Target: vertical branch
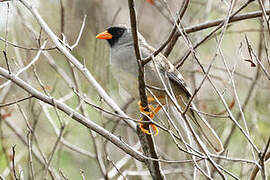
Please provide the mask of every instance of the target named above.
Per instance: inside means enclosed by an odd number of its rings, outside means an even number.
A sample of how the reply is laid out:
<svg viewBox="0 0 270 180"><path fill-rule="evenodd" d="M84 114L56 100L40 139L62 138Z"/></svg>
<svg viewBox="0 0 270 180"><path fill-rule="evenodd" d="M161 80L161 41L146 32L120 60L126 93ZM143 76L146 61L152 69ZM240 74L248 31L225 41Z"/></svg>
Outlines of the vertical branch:
<svg viewBox="0 0 270 180"><path fill-rule="evenodd" d="M260 169L261 171L262 179L264 180L268 179L265 177L267 177L265 169L264 164L270 157L270 151L268 151L270 142L270 137L269 137L265 147L264 152L260 154L259 164L262 166L260 167L259 168L257 164L252 171L251 176L250 174L249 180L255 180L256 177L258 172L259 172Z"/></svg>
<svg viewBox="0 0 270 180"><path fill-rule="evenodd" d="M0 150L2 157L3 155L6 164L10 170L10 172L12 171L12 167L9 162L9 155L7 151L7 148L4 142L5 142L4 139L3 126L2 128L3 124L2 122L6 119L2 118L2 116L0 113L0 140L1 152Z"/></svg>
<svg viewBox="0 0 270 180"><path fill-rule="evenodd" d="M259 2L259 4L262 10L263 16L262 14L263 18L263 19L266 24L269 35L270 35L270 31L269 18L267 15L264 5L263 1L262 0L258 0Z"/></svg>
<svg viewBox="0 0 270 180"><path fill-rule="evenodd" d="M138 64L138 70L139 92L140 96L141 104L143 107L147 107L145 111L149 111L148 106L147 98L145 89L144 72L144 66L141 60L140 51L138 43L137 29L135 8L133 0L129 0L128 2L130 15L130 20L133 37L135 53ZM138 128L137 127L137 132L139 136L143 150L146 155L156 159L158 159L158 156L156 150L155 144L152 136L147 135L141 132L142 131ZM154 180L160 180L165 179L165 177L162 172L160 164L158 161L146 160L145 162L149 170L151 175ZM148 116L143 116L143 120L145 121L149 121L147 117ZM149 128L148 125L146 128L150 129Z"/></svg>
<svg viewBox="0 0 270 180"><path fill-rule="evenodd" d="M33 161L32 152L32 134L30 130L27 134L28 150L28 156L29 160L28 161L29 165L29 169L30 173L29 173L31 178L34 179L35 179L34 174L35 174L34 171Z"/></svg>
<svg viewBox="0 0 270 180"><path fill-rule="evenodd" d="M262 152L260 158L259 163L261 166L261 175L263 180L266 180L267 178L267 176L265 168L265 157L267 152L269 148L270 141L270 137L269 136L265 149L263 153Z"/></svg>
<svg viewBox="0 0 270 180"><path fill-rule="evenodd" d="M5 41L4 50L3 52L7 67L8 70L11 75L11 70L9 64L7 54L7 46L8 42L7 44L8 38L8 22L9 16L8 18L9 14L9 3L7 3L7 14L5 28Z"/></svg>
<svg viewBox="0 0 270 180"><path fill-rule="evenodd" d="M65 28L64 30L65 24L65 11L64 7L63 0L60 0L60 10L61 24L61 34L64 34L65 32Z"/></svg>
<svg viewBox="0 0 270 180"><path fill-rule="evenodd" d="M178 37L177 26L177 24L179 24L185 13L189 4L189 0L184 0L186 1L183 1L181 9L179 15L179 17L175 23L178 23L174 25L172 32L173 32L173 36L171 41L170 42L167 46L164 52L164 56L167 57L169 56L178 39L179 35Z"/></svg>
<svg viewBox="0 0 270 180"><path fill-rule="evenodd" d="M133 38L134 44L135 53L138 64L139 69L138 70L139 90L141 101L143 107L147 107L148 104L147 99L145 88L144 75L144 68L141 60L140 51L138 43L137 28L136 16L134 6L134 1L132 0L127 1L129 2L130 17L130 21L131 25Z"/></svg>
<svg viewBox="0 0 270 180"><path fill-rule="evenodd" d="M13 145L12 148L12 167L13 173L15 180L19 180L21 178L17 177L17 176L15 168L15 153L16 153L15 149L16 145Z"/></svg>
<svg viewBox="0 0 270 180"><path fill-rule="evenodd" d="M9 3L7 3L7 14L6 18L5 31L5 42L4 51L7 52L7 45L8 31L8 22L9 16L8 18L9 12Z"/></svg>
<svg viewBox="0 0 270 180"><path fill-rule="evenodd" d="M89 129L89 133L92 139L93 147L95 154L96 161L99 167L100 171L104 178L104 179L108 179L107 167L106 166L103 160L103 151L100 145L101 143L98 138L97 134L94 131L90 130ZM73 80L75 85L76 91L80 93L82 92L81 85L78 75L74 68L74 66L70 63L69 63L72 74ZM88 118L88 116L85 104L80 96L76 96L78 97L78 101L79 103L81 102L80 110L84 116Z"/></svg>

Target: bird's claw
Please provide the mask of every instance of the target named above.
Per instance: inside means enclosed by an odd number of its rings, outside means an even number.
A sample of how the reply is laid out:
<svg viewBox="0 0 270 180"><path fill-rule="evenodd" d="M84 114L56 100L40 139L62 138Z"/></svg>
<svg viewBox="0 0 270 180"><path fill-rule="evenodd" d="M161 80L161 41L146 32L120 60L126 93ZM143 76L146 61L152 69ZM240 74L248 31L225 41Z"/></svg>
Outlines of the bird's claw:
<svg viewBox="0 0 270 180"><path fill-rule="evenodd" d="M152 107L154 106L149 105L150 110L152 111L148 112L150 111L146 111L147 107L143 107L141 104L141 101L138 102L138 103L140 111L141 112L145 114L150 118L153 119L155 115L155 113L157 113L160 108L159 109L157 108ZM140 128L143 133L150 135L152 134L149 130L144 128L145 123L140 122L139 125ZM153 130L155 133L154 135L156 136L158 133L159 132L157 126L152 123L148 124L151 126L152 126ZM142 122L142 119L141 120Z"/></svg>
<svg viewBox="0 0 270 180"><path fill-rule="evenodd" d="M139 126L142 132L146 134L151 135L152 134L149 130L144 128L145 123L144 125L144 123L140 123ZM150 124L152 127L154 132L155 132L154 136L158 135L159 131L156 125L152 124Z"/></svg>

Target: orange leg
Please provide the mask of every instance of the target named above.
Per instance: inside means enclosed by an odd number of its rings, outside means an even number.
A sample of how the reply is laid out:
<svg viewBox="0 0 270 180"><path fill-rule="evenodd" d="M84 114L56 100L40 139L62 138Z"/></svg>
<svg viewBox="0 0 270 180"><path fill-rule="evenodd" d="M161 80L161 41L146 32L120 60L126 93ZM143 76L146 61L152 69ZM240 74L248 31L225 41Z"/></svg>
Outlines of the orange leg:
<svg viewBox="0 0 270 180"><path fill-rule="evenodd" d="M159 105L155 109L151 104L149 107L151 111L152 112L145 111L146 108L141 105L141 101L139 101L138 104L141 112L145 113L146 114L152 119L153 119L153 118L157 112L161 109L161 106ZM144 126L145 124L141 122L140 121L139 126L143 133L150 135L151 135L151 134L148 129L145 129ZM151 123L150 124L155 132L154 136L155 134L155 137L158 133L159 132L157 126ZM156 100L152 97L148 97L147 99L149 103L151 103L155 101ZM139 119L142 120L142 119L143 118Z"/></svg>

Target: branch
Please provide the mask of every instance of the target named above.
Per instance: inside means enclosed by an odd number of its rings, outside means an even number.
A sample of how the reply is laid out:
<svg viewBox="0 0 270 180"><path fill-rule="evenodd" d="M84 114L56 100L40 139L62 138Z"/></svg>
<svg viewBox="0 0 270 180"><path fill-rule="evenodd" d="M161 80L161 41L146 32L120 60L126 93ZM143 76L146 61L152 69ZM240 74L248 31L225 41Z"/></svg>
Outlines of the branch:
<svg viewBox="0 0 270 180"><path fill-rule="evenodd" d="M58 38L49 27L47 24L40 15L36 8L35 8L26 0L19 0L32 14L38 22L42 28L47 34L54 44L56 45L60 52L62 52L71 63L84 75L87 80L95 89L98 93L105 101L109 106L119 114L125 117L128 117L120 108L109 96L96 80L93 76L76 58L70 53L68 49L62 45ZM129 121L123 120L134 130L136 129L136 123Z"/></svg>
<svg viewBox="0 0 270 180"><path fill-rule="evenodd" d="M174 35L173 35L172 39L168 45L167 46L164 52L164 56L167 57L168 57L172 50L178 39L177 26L178 25L174 24L173 30L172 30ZM186 1L183 1L181 10L180 11L179 17L176 23L179 24L185 13L189 4L189 0L184 0Z"/></svg>
<svg viewBox="0 0 270 180"><path fill-rule="evenodd" d="M35 63L37 62L39 58L42 51L42 50L39 50L36 55L33 59L29 64L22 68L17 72L16 72L15 76L19 76L21 73L25 71L29 68ZM11 81L9 81L5 82L6 83L0 85L0 89L1 89L9 84ZM47 41L45 41L41 47L41 49L43 49L46 45Z"/></svg>
<svg viewBox="0 0 270 180"><path fill-rule="evenodd" d="M226 20L227 19L228 22L226 23L230 23L230 19L237 17L236 14L237 14L245 8L252 2L255 0L249 0L244 4L232 14L230 16L228 20L228 17L220 21L220 23L215 26L218 26L214 29L206 36L195 45L193 46L194 50L200 46L203 43L207 40L215 33L221 28ZM190 49L181 59L174 64L175 65L177 69L181 66L182 66L184 62L188 57L191 53ZM192 29L192 27L190 28L186 28L185 31L186 33L190 33L192 32L188 29ZM203 28L209 28L207 25L206 27L202 24L197 26ZM198 31L203 30L199 28L196 30ZM214 22L216 21L211 21L211 22L207 22L209 23ZM203 23L206 24L208 23Z"/></svg>
<svg viewBox="0 0 270 180"><path fill-rule="evenodd" d="M69 107L65 104L56 100L51 97L47 96L33 88L22 80L14 75L15 74L9 74L8 71L3 68L0 68L0 75L10 80L23 89L32 95L36 98L46 103L56 107L78 122L82 124L88 128L93 130L110 141L125 152L127 153L139 161L145 162L145 157L137 151L134 151L132 147L122 141L117 137L105 129L91 121Z"/></svg>
<svg viewBox="0 0 270 180"><path fill-rule="evenodd" d="M28 99L31 99L33 96L32 95L24 98L22 98L20 99L15 101L3 104L0 104L0 108L1 108L15 104L19 103L20 102L24 101Z"/></svg>
<svg viewBox="0 0 270 180"><path fill-rule="evenodd" d="M255 180L256 177L258 172L259 172L260 168L262 172L262 177L263 175L265 180L266 179L265 174L264 164L268 159L269 161L270 155L270 151L267 152L267 151L269 147L270 139L269 137L264 151L261 155L259 162L260 165L264 167L259 168L258 166L255 166L254 169L253 169L250 177L249 180Z"/></svg>
<svg viewBox="0 0 270 180"><path fill-rule="evenodd" d="M130 15L130 20L132 31L134 45L135 53L138 64L138 73L139 89L139 93L141 102L141 106L146 107L146 111L149 111L146 92L145 88L146 88L145 82L144 79L144 65L141 59L137 33L136 15L134 6L134 2L133 0L129 0L128 2ZM152 136L144 134L140 129L141 128L137 128L137 132L145 155L149 156L153 158L158 159L158 153L157 155L155 144ZM154 180L161 180L166 179L161 169L160 163L157 161L147 160L145 162L149 170L151 175ZM144 115L143 118L144 121L149 121L148 117ZM149 129L149 126L147 124L146 129Z"/></svg>
<svg viewBox="0 0 270 180"><path fill-rule="evenodd" d="M15 153L16 153L15 149L16 145L13 145L12 148L12 165L13 175L15 179L15 180L19 180L20 179L17 175L15 168Z"/></svg>
<svg viewBox="0 0 270 180"><path fill-rule="evenodd" d="M216 20L200 24L185 28L186 33L191 33L199 31L213 27L218 26L224 23L225 19L218 19ZM264 14L263 13L262 11L253 11L255 12L244 13L239 15L231 16L228 22L229 23L241 21L249 19L252 19L260 17ZM270 9L269 9L265 11L268 16L270 13ZM232 14L233 15L236 13Z"/></svg>

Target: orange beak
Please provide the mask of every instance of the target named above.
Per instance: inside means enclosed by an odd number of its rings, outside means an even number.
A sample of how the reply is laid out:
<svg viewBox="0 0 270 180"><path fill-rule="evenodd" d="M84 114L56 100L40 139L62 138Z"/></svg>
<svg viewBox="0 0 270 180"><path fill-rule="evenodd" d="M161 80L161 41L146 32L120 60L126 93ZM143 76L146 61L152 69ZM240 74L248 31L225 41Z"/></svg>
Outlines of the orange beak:
<svg viewBox="0 0 270 180"><path fill-rule="evenodd" d="M105 31L101 33L96 36L97 39L112 39L112 35L107 31Z"/></svg>

